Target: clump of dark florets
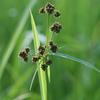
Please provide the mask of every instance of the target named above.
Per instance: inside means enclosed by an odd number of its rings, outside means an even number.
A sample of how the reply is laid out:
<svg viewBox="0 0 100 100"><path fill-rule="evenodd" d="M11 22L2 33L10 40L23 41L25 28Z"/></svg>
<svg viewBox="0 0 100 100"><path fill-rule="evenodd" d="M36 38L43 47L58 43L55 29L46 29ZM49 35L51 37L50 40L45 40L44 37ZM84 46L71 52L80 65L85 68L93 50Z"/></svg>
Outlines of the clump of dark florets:
<svg viewBox="0 0 100 100"><path fill-rule="evenodd" d="M28 54L30 52L30 48L25 48L26 53Z"/></svg>
<svg viewBox="0 0 100 100"><path fill-rule="evenodd" d="M44 55L45 51L45 48L44 47L40 45L38 49L38 54L37 55L32 57L32 62L36 62L40 60Z"/></svg>
<svg viewBox="0 0 100 100"><path fill-rule="evenodd" d="M58 48L57 45L52 45L50 49L53 53L56 53Z"/></svg>
<svg viewBox="0 0 100 100"><path fill-rule="evenodd" d="M45 47L41 46L39 46L38 51L39 49L39 54L43 55L45 52Z"/></svg>
<svg viewBox="0 0 100 100"><path fill-rule="evenodd" d="M45 6L39 9L39 13L43 14L46 13L50 15L55 15L53 16L58 17L62 14L57 10L56 10L54 5L49 2L45 5Z"/></svg>
<svg viewBox="0 0 100 100"><path fill-rule="evenodd" d="M28 60L28 54L30 51L30 49L29 48L25 48L25 50L21 51L19 54L19 55L23 60L27 62Z"/></svg>
<svg viewBox="0 0 100 100"><path fill-rule="evenodd" d="M19 56L25 61L27 62L28 58L26 53L27 52L24 51L20 52Z"/></svg>
<svg viewBox="0 0 100 100"><path fill-rule="evenodd" d="M62 27L62 25L57 22L56 22L50 27L52 28L50 28L53 33L59 33L61 31Z"/></svg>
<svg viewBox="0 0 100 100"><path fill-rule="evenodd" d="M48 67L48 66L52 64L52 61L51 60L47 60L46 62L41 65L42 70L45 71Z"/></svg>
<svg viewBox="0 0 100 100"><path fill-rule="evenodd" d="M53 14L55 9L54 5L50 3L47 3L47 5L45 7L47 13L49 14Z"/></svg>
<svg viewBox="0 0 100 100"><path fill-rule="evenodd" d="M45 63L41 65L42 70L45 71L47 69L48 65L46 65Z"/></svg>
<svg viewBox="0 0 100 100"><path fill-rule="evenodd" d="M49 42L50 48L50 50L54 53L56 53L58 48L56 44L55 44L51 41Z"/></svg>
<svg viewBox="0 0 100 100"><path fill-rule="evenodd" d="M32 58L32 62L36 62L39 61L40 57L38 56L33 56Z"/></svg>
<svg viewBox="0 0 100 100"><path fill-rule="evenodd" d="M57 10L54 11L54 16L57 17L58 17L62 14Z"/></svg>

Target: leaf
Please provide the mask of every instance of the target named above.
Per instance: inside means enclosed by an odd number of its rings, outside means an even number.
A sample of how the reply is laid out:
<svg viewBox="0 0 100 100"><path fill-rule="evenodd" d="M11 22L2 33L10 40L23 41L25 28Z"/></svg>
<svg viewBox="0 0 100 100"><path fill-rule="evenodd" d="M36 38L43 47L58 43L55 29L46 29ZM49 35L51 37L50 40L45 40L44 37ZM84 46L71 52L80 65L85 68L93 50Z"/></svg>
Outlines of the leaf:
<svg viewBox="0 0 100 100"><path fill-rule="evenodd" d="M68 59L73 61L78 62L86 66L87 67L88 67L98 72L100 72L100 70L98 69L93 65L86 61L80 59L76 57L66 54L61 53L57 53L55 54L51 54L62 58Z"/></svg>
<svg viewBox="0 0 100 100"><path fill-rule="evenodd" d="M44 72L41 68L41 64L37 63L38 70L38 74L40 86L40 88L42 100L47 100L47 88L46 75L45 70ZM39 53L38 52L38 49L40 45L40 43L37 30L36 27L34 19L32 14L30 10L31 20L32 28L34 40L34 42L35 54Z"/></svg>
<svg viewBox="0 0 100 100"><path fill-rule="evenodd" d="M29 90L31 91L33 83L37 73L38 69L37 67L33 75L30 86Z"/></svg>

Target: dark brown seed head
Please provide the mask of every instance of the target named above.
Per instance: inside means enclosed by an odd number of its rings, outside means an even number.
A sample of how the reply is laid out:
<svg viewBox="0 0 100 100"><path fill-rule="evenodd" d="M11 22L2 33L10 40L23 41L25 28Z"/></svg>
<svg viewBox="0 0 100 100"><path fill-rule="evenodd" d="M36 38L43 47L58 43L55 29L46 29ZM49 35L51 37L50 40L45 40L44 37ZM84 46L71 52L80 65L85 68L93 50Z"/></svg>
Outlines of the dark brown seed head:
<svg viewBox="0 0 100 100"><path fill-rule="evenodd" d="M45 51L45 48L42 46L40 46L39 49L38 49L40 54L43 55Z"/></svg>
<svg viewBox="0 0 100 100"><path fill-rule="evenodd" d="M42 46L39 46L38 50L41 51L46 49Z"/></svg>
<svg viewBox="0 0 100 100"><path fill-rule="evenodd" d="M46 70L48 66L46 64L42 64L41 67L44 72Z"/></svg>
<svg viewBox="0 0 100 100"><path fill-rule="evenodd" d="M54 13L55 18L56 17L58 17L62 14L60 12L56 10Z"/></svg>
<svg viewBox="0 0 100 100"><path fill-rule="evenodd" d="M43 8L40 8L39 13L44 14L45 12L45 7L41 7Z"/></svg>
<svg viewBox="0 0 100 100"><path fill-rule="evenodd" d="M32 58L32 62L37 62L40 58L36 56L33 56Z"/></svg>
<svg viewBox="0 0 100 100"><path fill-rule="evenodd" d="M51 62L53 61L50 60L46 61L47 66L48 65L51 65L53 63Z"/></svg>
<svg viewBox="0 0 100 100"><path fill-rule="evenodd" d="M54 5L53 5L50 3L48 3L45 8L46 8L46 12L49 14L53 14L53 13L55 9Z"/></svg>
<svg viewBox="0 0 100 100"><path fill-rule="evenodd" d="M20 52L19 56L25 61L29 60L28 59L28 56L26 52L25 51L21 51L23 52Z"/></svg>
<svg viewBox="0 0 100 100"><path fill-rule="evenodd" d="M59 33L62 28L62 25L57 22L53 24L50 29L51 29L51 31L55 33Z"/></svg>
<svg viewBox="0 0 100 100"><path fill-rule="evenodd" d="M58 48L57 45L52 45L50 49L53 53L56 53Z"/></svg>
<svg viewBox="0 0 100 100"><path fill-rule="evenodd" d="M30 48L25 48L26 53L28 54L30 52Z"/></svg>
<svg viewBox="0 0 100 100"><path fill-rule="evenodd" d="M22 58L25 58L27 55L25 51L21 51L23 52L20 52L19 56Z"/></svg>

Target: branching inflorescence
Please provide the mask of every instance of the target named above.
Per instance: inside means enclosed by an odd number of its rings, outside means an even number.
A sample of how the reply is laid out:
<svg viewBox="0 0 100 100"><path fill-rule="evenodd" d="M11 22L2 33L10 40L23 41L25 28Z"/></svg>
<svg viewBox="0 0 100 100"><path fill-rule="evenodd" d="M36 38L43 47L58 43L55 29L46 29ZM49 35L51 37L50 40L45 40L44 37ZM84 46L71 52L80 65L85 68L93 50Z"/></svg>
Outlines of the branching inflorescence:
<svg viewBox="0 0 100 100"><path fill-rule="evenodd" d="M58 48L58 47L52 40L51 38L51 42L50 40L46 45L42 46L42 45L39 46L37 55L34 55L32 58L32 62L36 63L37 62L41 62L40 65L41 63L41 68L44 72L46 70L48 66L52 64L52 60L48 59L50 58L49 55L50 52L55 53L57 52ZM56 9L54 5L48 2L44 7L40 8L39 13L41 14L45 14L53 16L58 18L59 16L60 18L61 13ZM58 34L61 30L62 29L62 25L58 22L54 22L50 27L48 30L50 29L53 34L56 33ZM20 52L19 56L25 61L27 62L28 60L28 54L30 50L29 48L26 48L24 51Z"/></svg>

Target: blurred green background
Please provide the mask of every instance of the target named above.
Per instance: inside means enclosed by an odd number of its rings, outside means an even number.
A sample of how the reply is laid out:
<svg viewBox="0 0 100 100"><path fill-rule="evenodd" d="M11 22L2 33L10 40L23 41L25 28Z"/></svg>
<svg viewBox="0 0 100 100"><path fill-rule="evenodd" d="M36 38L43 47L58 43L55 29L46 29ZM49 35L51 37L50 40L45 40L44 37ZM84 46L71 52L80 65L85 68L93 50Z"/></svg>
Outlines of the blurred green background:
<svg viewBox="0 0 100 100"><path fill-rule="evenodd" d="M40 99L41 97L39 87L38 77L36 75L36 78L34 82L33 87L31 93L29 90L30 83L36 66L30 62L28 63L23 62L18 56L19 51L23 48L28 46L32 48L32 54L34 53L33 42L30 37L31 37L31 28L30 17L28 17L29 8L33 7L32 8L33 15L35 19L38 31L41 34L45 34L45 33L47 29L47 17L39 14L38 9L43 6L46 2L46 0L1 0L0 3L0 100L42 100ZM60 10L62 14L58 21L62 23L63 27L63 29L59 35L55 37L55 42L58 43L61 48L60 51L74 56L85 60L93 64L99 69L100 69L100 0L51 0L52 3ZM59 58L57 57L53 57L53 64L51 67L51 82L48 86L48 100L100 100L100 73L99 73L80 64L76 62ZM54 18L50 17L50 25L54 20Z"/></svg>

